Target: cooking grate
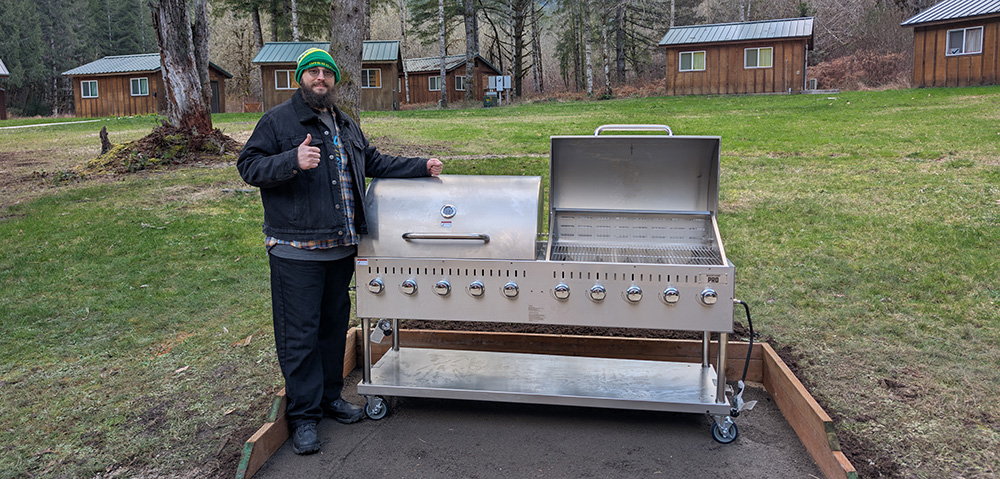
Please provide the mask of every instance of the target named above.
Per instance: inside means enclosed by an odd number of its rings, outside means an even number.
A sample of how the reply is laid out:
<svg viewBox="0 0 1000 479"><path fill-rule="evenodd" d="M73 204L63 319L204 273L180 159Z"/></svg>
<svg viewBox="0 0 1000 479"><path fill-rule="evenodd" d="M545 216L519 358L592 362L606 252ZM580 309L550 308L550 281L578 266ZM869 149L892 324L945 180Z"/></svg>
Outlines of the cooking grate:
<svg viewBox="0 0 1000 479"><path fill-rule="evenodd" d="M553 244L551 255L551 261L615 263L639 263L693 265L722 265L721 253L716 249L708 247L693 247L689 245L669 245L654 247L646 245L570 245L569 244Z"/></svg>

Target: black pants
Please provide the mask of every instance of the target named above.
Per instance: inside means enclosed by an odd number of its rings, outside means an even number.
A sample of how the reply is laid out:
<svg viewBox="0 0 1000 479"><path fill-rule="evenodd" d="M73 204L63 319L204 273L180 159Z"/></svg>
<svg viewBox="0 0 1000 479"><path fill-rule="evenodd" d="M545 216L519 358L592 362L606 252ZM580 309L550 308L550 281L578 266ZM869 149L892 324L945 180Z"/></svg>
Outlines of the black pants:
<svg viewBox="0 0 1000 479"><path fill-rule="evenodd" d="M353 256L335 261L303 261L279 258L269 254L273 317L277 357L285 380L287 404L286 413L291 427L321 419L323 415L321 406L338 398L342 390L346 333L350 314L349 284L354 271Z"/></svg>

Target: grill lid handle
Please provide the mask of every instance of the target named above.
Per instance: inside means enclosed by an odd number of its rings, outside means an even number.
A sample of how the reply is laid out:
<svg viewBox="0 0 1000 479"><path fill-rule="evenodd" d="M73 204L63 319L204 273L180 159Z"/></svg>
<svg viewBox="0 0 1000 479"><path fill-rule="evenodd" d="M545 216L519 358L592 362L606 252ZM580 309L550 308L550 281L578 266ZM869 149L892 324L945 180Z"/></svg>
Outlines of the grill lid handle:
<svg viewBox="0 0 1000 479"><path fill-rule="evenodd" d="M455 234L447 233L421 233L410 232L402 234L402 239L407 241L416 240L469 240L482 241L485 243L489 243L490 239L489 235L484 233Z"/></svg>
<svg viewBox="0 0 1000 479"><path fill-rule="evenodd" d="M666 125L644 124L610 124L600 126L594 131L594 136L598 136L603 131L666 131L669 136L673 136L672 129Z"/></svg>

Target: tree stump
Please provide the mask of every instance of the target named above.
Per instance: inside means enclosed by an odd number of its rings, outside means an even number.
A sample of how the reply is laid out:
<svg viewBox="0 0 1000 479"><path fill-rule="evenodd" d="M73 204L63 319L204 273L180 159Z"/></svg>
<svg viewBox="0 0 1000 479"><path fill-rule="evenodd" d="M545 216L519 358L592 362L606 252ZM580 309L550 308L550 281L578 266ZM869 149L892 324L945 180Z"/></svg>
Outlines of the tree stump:
<svg viewBox="0 0 1000 479"><path fill-rule="evenodd" d="M113 147L112 143L108 140L108 133L105 125L101 130L99 135L101 142L101 155L103 155L109 151Z"/></svg>

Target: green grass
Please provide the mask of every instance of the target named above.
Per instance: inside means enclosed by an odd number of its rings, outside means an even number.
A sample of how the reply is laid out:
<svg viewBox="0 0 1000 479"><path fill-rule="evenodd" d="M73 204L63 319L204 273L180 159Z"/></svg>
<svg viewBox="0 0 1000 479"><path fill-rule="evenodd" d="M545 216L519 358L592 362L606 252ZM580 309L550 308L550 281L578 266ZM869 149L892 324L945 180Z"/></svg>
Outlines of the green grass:
<svg viewBox="0 0 1000 479"><path fill-rule="evenodd" d="M491 109L367 113L363 128L387 152L441 156L449 174L548 175L549 135L590 135L598 125L614 123L666 123L678 134L722 136L720 226L729 258L737 266L737 295L752 305L757 331L800 356L798 374L833 417L846 453L864 477L996 477L1000 437L1000 317L1000 87L838 93L834 95L673 97L585 102L546 102ZM242 441L262 422L269 395L281 387L271 333L266 260L261 244L259 196L229 191L244 188L234 168L185 170L145 174L115 182L89 182L49 190L43 197L3 209L0 224L0 477L43 476L88 477L109 470L173 472L199 470L202 476L231 477ZM97 153L96 130L104 122L0 131L0 151L49 152L57 169ZM113 142L137 138L158 122L155 117L107 120ZM215 126L245 139L259 114L216 115ZM249 347L233 346L253 334Z"/></svg>

